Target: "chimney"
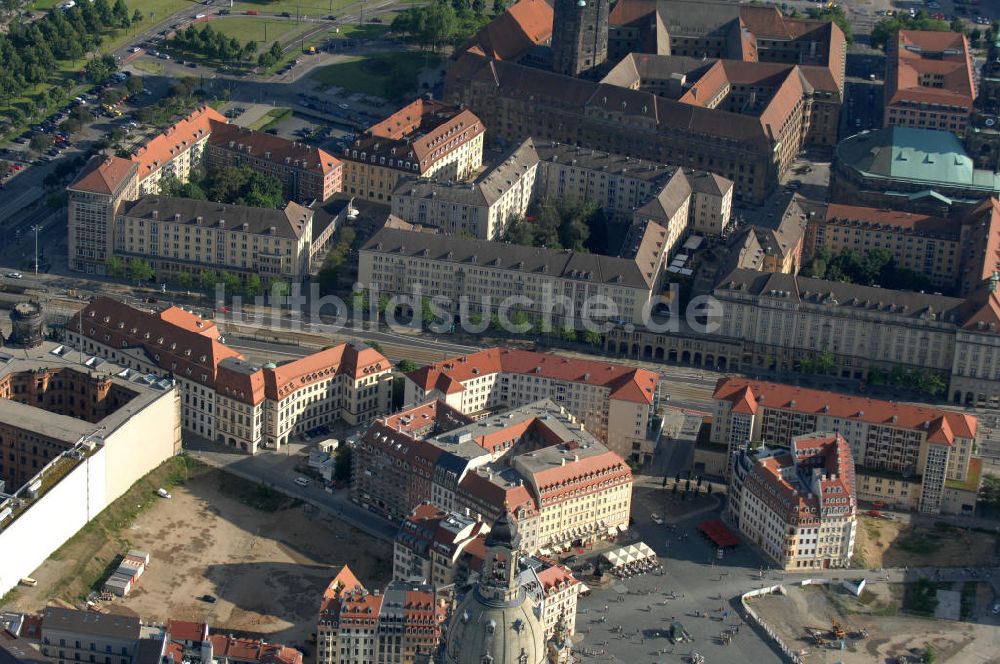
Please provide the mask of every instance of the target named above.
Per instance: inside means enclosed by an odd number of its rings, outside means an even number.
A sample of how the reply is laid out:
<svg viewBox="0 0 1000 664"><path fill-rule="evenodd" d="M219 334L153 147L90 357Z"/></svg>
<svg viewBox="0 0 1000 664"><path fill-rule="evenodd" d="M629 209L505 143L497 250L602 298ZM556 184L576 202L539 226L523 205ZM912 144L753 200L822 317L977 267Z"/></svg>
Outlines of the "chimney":
<svg viewBox="0 0 1000 664"><path fill-rule="evenodd" d="M151 213L151 217L153 220L157 220L158 218L158 212L157 210L153 210Z"/></svg>

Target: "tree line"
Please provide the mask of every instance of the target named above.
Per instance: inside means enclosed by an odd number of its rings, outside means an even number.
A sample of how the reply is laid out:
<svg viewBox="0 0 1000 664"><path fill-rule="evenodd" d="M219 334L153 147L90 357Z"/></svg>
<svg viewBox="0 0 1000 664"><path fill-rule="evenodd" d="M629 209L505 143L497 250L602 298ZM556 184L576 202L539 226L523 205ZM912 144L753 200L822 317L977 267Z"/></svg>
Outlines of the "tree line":
<svg viewBox="0 0 1000 664"><path fill-rule="evenodd" d="M407 40L422 47L437 50L448 45L461 46L470 40L475 33L491 21L495 15L502 13L506 9L503 0L494 0L491 13L486 11L486 0L437 0L429 5L409 8L397 15L392 21L391 30L401 35Z"/></svg>
<svg viewBox="0 0 1000 664"><path fill-rule="evenodd" d="M170 47L183 52L200 55L226 63L240 63L250 61L257 52L258 48L256 41L252 40L243 43L235 37L227 37L224 33L217 31L210 25L206 24L199 29L192 25L183 30L178 31L169 42ZM276 41L272 48L277 47L280 54L280 46Z"/></svg>
<svg viewBox="0 0 1000 664"><path fill-rule="evenodd" d="M510 223L503 239L513 244L588 252L606 252L607 238L607 221L602 208L592 201L587 201L581 204L571 204L563 200L557 200L536 206L533 210L533 218L531 222L518 218Z"/></svg>
<svg viewBox="0 0 1000 664"><path fill-rule="evenodd" d="M284 208L285 202L281 181L275 176L261 173L246 165L204 171L198 170L192 171L187 182L182 182L172 177L166 178L161 182L160 189L164 195L181 197L227 204L266 208Z"/></svg>
<svg viewBox="0 0 1000 664"><path fill-rule="evenodd" d="M251 273L241 278L239 274L231 271L218 271L211 269L206 269L199 272L180 272L170 281L177 286L186 289L198 289L211 293L220 283L224 286L227 295L241 295L245 297L256 297L267 293L277 297L283 297L289 293L289 283L282 281L272 281L269 289L265 290L264 284L259 274ZM147 260L140 258L132 258L124 259L118 256L111 256L105 263L106 272L112 277L127 278L138 283L149 283L156 276L155 271Z"/></svg>
<svg viewBox="0 0 1000 664"><path fill-rule="evenodd" d="M9 23L7 33L0 35L0 97L10 100L20 96L38 84L49 82L58 71L58 62L79 60L103 43L104 34L116 29L126 28L143 19L138 11L131 13L123 0L117 0L111 5L108 0L95 0L91 2L81 2L66 11L53 10L40 20L27 22L18 17Z"/></svg>

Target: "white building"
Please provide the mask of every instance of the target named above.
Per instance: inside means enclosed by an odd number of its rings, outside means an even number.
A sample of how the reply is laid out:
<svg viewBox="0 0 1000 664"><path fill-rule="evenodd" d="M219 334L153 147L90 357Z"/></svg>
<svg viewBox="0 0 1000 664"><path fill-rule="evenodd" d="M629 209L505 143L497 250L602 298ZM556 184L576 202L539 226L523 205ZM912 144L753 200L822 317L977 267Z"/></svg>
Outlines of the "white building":
<svg viewBox="0 0 1000 664"><path fill-rule="evenodd" d="M857 509L854 464L849 444L837 433L815 433L794 437L789 448L741 449L735 458L729 494L728 514L742 534L763 550L779 567L791 571L804 571L849 566L854 552Z"/></svg>

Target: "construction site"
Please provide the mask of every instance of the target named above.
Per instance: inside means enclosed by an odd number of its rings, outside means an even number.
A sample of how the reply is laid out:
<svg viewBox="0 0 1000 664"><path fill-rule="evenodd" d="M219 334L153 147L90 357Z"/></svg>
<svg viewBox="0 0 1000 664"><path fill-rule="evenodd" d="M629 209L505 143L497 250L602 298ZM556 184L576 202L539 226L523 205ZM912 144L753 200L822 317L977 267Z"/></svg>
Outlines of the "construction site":
<svg viewBox="0 0 1000 664"><path fill-rule="evenodd" d="M879 662L898 664L924 662L929 648L935 661L964 664L1000 661L997 656L1000 639L997 618L990 609L993 593L988 583L956 584L962 589L953 593L961 598L963 620L937 619L938 612L949 607L932 608L930 615L918 615L911 584L869 583L858 596L841 585L786 585L784 594L761 595L749 603L766 625L800 657L803 664L857 664ZM951 584L936 584L928 587L935 589Z"/></svg>

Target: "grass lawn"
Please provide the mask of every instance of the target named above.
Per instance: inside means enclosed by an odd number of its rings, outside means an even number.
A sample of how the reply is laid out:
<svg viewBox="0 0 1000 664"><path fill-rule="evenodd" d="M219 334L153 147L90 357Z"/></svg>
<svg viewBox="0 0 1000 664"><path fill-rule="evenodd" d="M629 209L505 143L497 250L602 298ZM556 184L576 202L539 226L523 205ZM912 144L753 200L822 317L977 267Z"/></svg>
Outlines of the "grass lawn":
<svg viewBox="0 0 1000 664"><path fill-rule="evenodd" d="M163 69L163 66L161 62L144 58L139 58L131 63L134 68L144 73L154 75L161 73Z"/></svg>
<svg viewBox="0 0 1000 664"><path fill-rule="evenodd" d="M294 18L298 12L302 17L324 17L328 15L335 15L345 7L355 4L356 0L239 0L234 2L231 10L234 14L256 9L260 11L278 13L288 11Z"/></svg>
<svg viewBox="0 0 1000 664"><path fill-rule="evenodd" d="M291 109L287 108L274 108L257 120L249 125L250 129L261 130L266 130L272 127L291 114Z"/></svg>
<svg viewBox="0 0 1000 664"><path fill-rule="evenodd" d="M354 92L379 96L384 95L384 84L390 72L395 67L402 67L408 78L416 82L418 74L426 67L435 67L439 61L438 56L430 54L420 54L409 52L387 52L364 56L351 56L338 63L319 68L310 74L310 78L316 82L318 90L336 86Z"/></svg>
<svg viewBox="0 0 1000 664"><path fill-rule="evenodd" d="M376 24L368 23L361 25L354 23L346 25L338 26L338 31L331 31L328 35L332 38L373 39L379 38L389 31L389 24L392 20L390 16L386 15L382 17L384 22L380 24Z"/></svg>
<svg viewBox="0 0 1000 664"><path fill-rule="evenodd" d="M210 24L215 31L220 32L228 37L235 37L242 42L255 41L261 44L269 45L275 41L284 43L286 36L293 32L299 27L293 20L267 19L245 16L237 16L214 20Z"/></svg>

